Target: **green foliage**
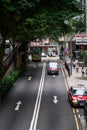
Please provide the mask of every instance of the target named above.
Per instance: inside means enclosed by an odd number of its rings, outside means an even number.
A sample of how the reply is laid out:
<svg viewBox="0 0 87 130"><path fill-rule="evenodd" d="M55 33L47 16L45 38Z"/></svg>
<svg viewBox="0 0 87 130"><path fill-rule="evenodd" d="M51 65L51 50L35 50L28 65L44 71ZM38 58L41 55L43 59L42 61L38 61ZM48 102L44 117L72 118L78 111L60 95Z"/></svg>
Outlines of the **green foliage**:
<svg viewBox="0 0 87 130"><path fill-rule="evenodd" d="M0 97L3 98L9 90L13 85L13 84L18 77L21 71L20 69L12 71L9 75L8 75L4 78L2 82L0 82Z"/></svg>
<svg viewBox="0 0 87 130"><path fill-rule="evenodd" d="M1 69L0 70L0 75L3 75L4 74L6 70L6 66L1 63L0 66L0 68L3 68Z"/></svg>
<svg viewBox="0 0 87 130"><path fill-rule="evenodd" d="M85 55L86 54L82 53L79 55L80 60L83 60Z"/></svg>
<svg viewBox="0 0 87 130"><path fill-rule="evenodd" d="M80 32L85 32L86 27L86 23L84 15L83 17L81 16L78 17L71 20L71 25L73 29L73 32L77 32L75 33Z"/></svg>
<svg viewBox="0 0 87 130"><path fill-rule="evenodd" d="M30 39L34 39L40 37L48 36L53 37L59 35L61 35L61 32L65 32L63 30L69 31L70 27L64 25L64 20L69 20L73 17L77 15L82 13L81 10L82 9L80 3L75 0L50 0L52 1L48 0L17 0L13 1L9 0L1 0L0 8L1 12L0 17L0 30L2 35L3 31L9 37L11 37L15 39L16 40L24 42L25 41L29 41Z"/></svg>

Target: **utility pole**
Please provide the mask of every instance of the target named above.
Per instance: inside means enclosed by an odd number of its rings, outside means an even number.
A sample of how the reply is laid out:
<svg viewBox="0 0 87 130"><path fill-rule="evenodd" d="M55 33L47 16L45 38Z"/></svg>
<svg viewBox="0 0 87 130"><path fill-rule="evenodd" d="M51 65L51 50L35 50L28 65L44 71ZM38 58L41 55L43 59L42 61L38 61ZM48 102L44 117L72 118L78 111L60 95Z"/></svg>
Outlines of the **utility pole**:
<svg viewBox="0 0 87 130"><path fill-rule="evenodd" d="M75 34L73 34L72 38L71 36L70 45L70 56L71 60L70 65L70 75L72 75L72 68L73 64L72 59L72 45L73 39L75 36Z"/></svg>
<svg viewBox="0 0 87 130"><path fill-rule="evenodd" d="M70 65L70 75L72 75L72 63L73 65L72 60L72 40L71 38L70 45L70 50L71 52L70 56L71 60Z"/></svg>
<svg viewBox="0 0 87 130"><path fill-rule="evenodd" d="M86 23L86 36L87 34L87 0L85 0L85 11L86 15L85 18L86 20L85 19ZM85 65L87 65L87 53L85 51L85 58L84 56Z"/></svg>
<svg viewBox="0 0 87 130"><path fill-rule="evenodd" d="M86 35L87 33L87 0L85 0L86 4L85 3L86 7L85 6L86 13Z"/></svg>

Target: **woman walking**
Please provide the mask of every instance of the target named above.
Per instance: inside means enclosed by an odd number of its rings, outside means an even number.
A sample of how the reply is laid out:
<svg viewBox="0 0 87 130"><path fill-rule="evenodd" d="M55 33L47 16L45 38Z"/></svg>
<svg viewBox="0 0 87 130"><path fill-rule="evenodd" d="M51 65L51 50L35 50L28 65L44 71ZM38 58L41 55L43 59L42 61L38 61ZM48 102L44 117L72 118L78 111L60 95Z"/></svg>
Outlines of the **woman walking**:
<svg viewBox="0 0 87 130"><path fill-rule="evenodd" d="M77 62L76 67L76 72L78 73L79 68L79 64Z"/></svg>
<svg viewBox="0 0 87 130"><path fill-rule="evenodd" d="M82 75L83 77L85 73L85 71L84 66L83 65L81 69Z"/></svg>
<svg viewBox="0 0 87 130"><path fill-rule="evenodd" d="M87 77L87 68L85 73L86 75Z"/></svg>

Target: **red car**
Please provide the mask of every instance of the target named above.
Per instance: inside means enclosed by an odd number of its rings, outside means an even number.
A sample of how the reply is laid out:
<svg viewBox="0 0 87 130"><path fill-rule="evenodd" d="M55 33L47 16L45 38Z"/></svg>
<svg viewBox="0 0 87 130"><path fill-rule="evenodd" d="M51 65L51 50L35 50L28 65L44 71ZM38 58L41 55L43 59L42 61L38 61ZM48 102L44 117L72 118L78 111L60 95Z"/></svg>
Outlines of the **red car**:
<svg viewBox="0 0 87 130"><path fill-rule="evenodd" d="M70 88L68 92L68 96L69 102L70 102L72 106L78 106L76 107L84 106L84 105L87 100L87 88L86 90L85 86L81 85L76 85L78 86L74 86Z"/></svg>

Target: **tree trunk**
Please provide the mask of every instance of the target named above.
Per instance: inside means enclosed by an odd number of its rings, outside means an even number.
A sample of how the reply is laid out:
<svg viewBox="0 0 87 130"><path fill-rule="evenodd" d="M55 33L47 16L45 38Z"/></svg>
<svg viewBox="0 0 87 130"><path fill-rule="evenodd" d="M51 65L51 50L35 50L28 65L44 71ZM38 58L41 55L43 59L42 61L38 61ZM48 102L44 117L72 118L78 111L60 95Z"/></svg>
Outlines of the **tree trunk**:
<svg viewBox="0 0 87 130"><path fill-rule="evenodd" d="M25 66L26 64L26 62L28 58L27 52L28 48L28 44L27 43L23 43L22 52L23 50L22 61Z"/></svg>
<svg viewBox="0 0 87 130"><path fill-rule="evenodd" d="M17 47L15 45L15 40L13 40L13 45L14 57L14 68L17 68Z"/></svg>
<svg viewBox="0 0 87 130"><path fill-rule="evenodd" d="M0 46L0 80L2 80L3 72L3 63L4 53L5 45L6 35L4 33L2 36L2 42Z"/></svg>

